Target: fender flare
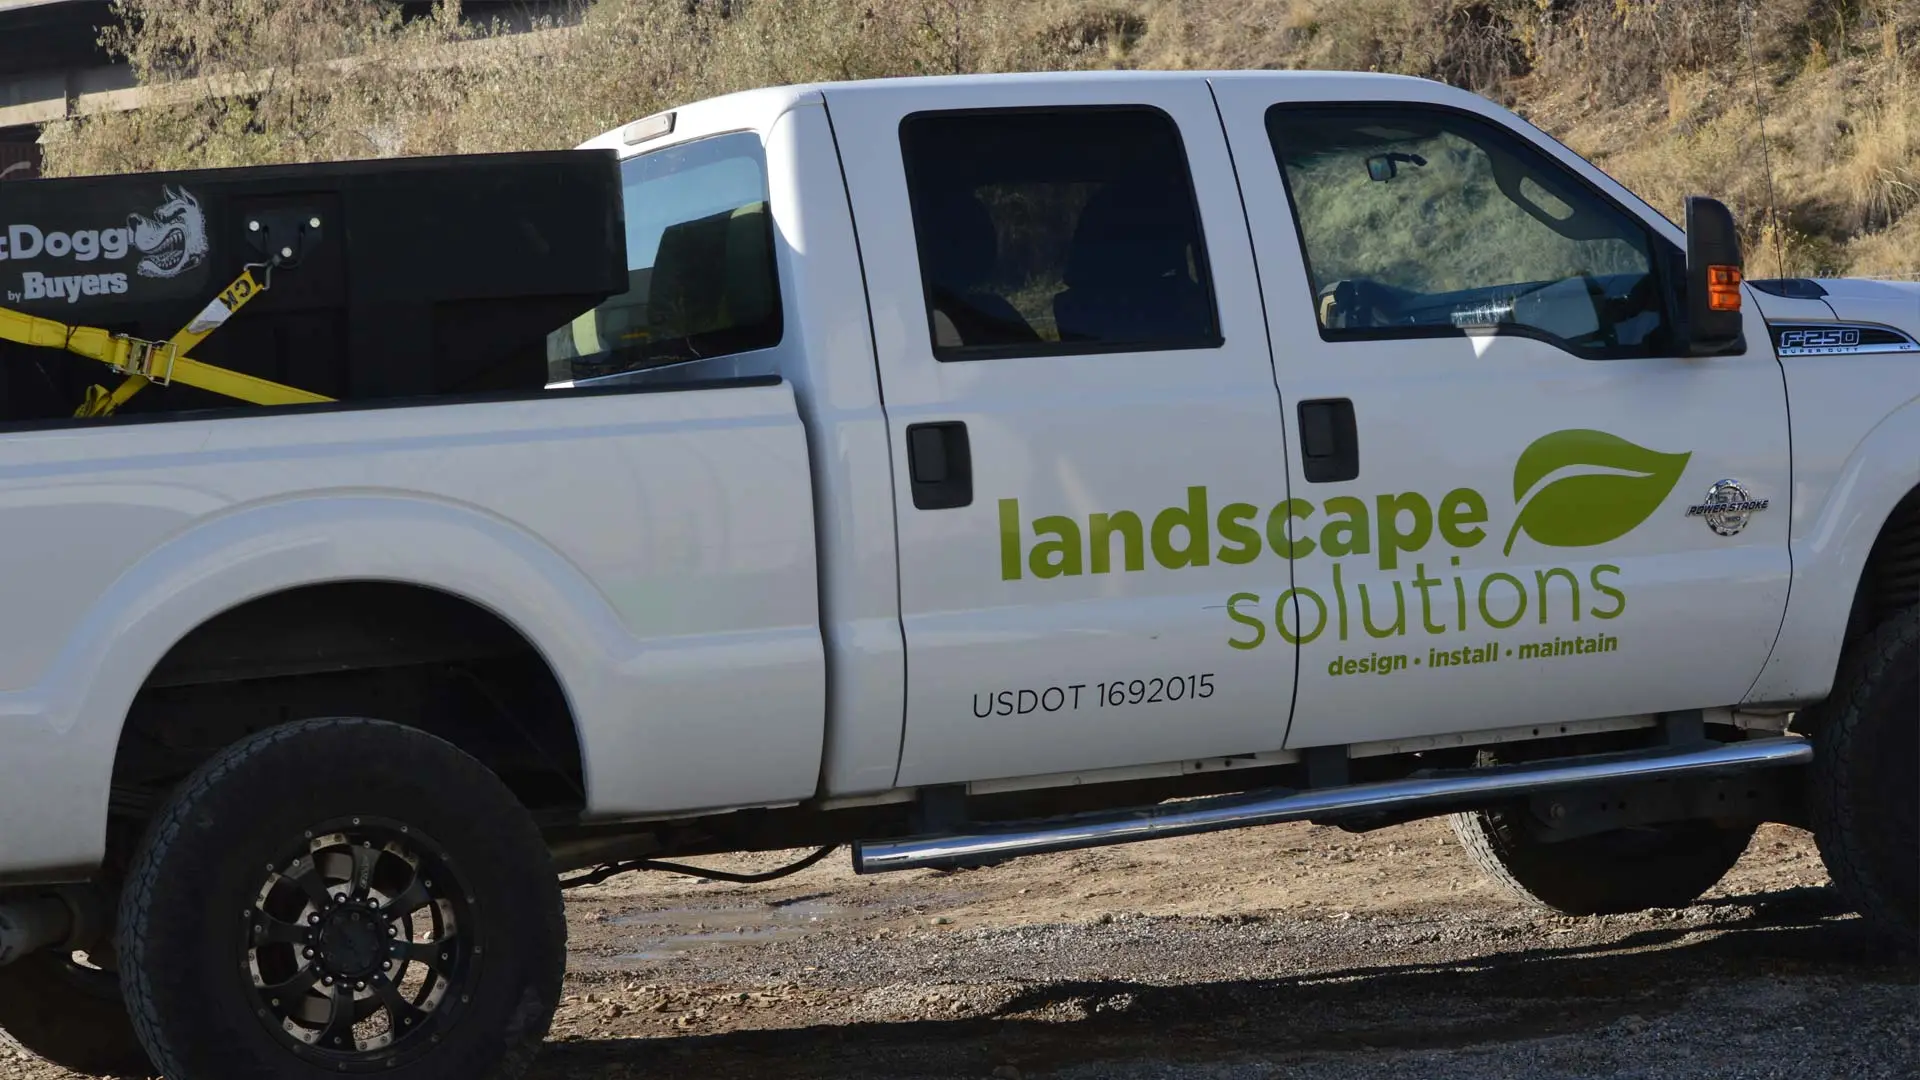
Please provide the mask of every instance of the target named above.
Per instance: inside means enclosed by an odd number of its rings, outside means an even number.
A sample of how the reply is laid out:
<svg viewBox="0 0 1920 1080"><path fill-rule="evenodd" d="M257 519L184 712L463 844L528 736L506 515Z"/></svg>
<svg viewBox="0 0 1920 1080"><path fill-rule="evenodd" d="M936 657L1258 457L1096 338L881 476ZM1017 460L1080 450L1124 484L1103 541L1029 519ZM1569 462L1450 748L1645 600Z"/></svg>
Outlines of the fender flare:
<svg viewBox="0 0 1920 1080"><path fill-rule="evenodd" d="M175 644L213 617L255 599L300 587L347 581L388 581L438 590L491 611L523 636L551 668L570 709L590 802L596 779L590 714L596 676L633 637L602 593L562 554L511 522L464 504L413 496L402 498L371 492L332 491L236 507L207 518L161 544L115 579L88 610L35 687L0 697L0 712L18 720L19 751L43 762L60 786L0 796L0 821L8 821L8 862L12 867L91 868L104 853L110 783L121 734L133 702L157 664Z"/></svg>
<svg viewBox="0 0 1920 1080"><path fill-rule="evenodd" d="M1791 540L1793 576L1786 612L1772 655L1743 701L1750 704L1804 703L1822 699L1831 691L1840 661L1844 639L1870 553L1895 508L1920 486L1920 402L1911 401L1883 417L1854 447L1820 502L1816 517L1801 524L1797 505Z"/></svg>

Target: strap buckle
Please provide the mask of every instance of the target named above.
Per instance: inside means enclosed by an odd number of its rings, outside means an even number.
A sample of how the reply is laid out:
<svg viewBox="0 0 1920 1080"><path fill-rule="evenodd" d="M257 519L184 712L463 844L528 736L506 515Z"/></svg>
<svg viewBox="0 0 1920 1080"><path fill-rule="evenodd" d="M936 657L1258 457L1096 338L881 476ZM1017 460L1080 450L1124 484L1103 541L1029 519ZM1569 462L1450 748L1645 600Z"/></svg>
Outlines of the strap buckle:
<svg viewBox="0 0 1920 1080"><path fill-rule="evenodd" d="M125 362L112 364L115 370L127 375L141 377L156 385L165 386L170 384L179 352L178 346L172 341L158 342L141 339L122 334L114 334L114 340L126 343Z"/></svg>

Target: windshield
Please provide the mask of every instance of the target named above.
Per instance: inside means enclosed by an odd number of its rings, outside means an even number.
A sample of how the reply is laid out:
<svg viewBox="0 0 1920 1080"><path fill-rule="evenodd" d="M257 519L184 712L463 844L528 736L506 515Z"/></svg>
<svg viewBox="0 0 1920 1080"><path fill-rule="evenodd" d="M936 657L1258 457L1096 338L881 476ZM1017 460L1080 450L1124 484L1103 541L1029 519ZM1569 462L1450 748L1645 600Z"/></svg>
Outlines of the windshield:
<svg viewBox="0 0 1920 1080"><path fill-rule="evenodd" d="M553 381L581 380L777 345L782 333L763 150L757 135L743 133L702 139L637 156L622 164L629 289L548 336L549 375Z"/></svg>

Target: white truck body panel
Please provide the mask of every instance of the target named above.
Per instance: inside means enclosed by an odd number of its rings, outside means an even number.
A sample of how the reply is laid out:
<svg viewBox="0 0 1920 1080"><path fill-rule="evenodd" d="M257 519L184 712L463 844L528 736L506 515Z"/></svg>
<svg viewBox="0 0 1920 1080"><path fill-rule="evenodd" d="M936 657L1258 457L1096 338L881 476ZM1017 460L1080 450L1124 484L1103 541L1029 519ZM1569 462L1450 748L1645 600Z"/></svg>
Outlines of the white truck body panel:
<svg viewBox="0 0 1920 1080"><path fill-rule="evenodd" d="M0 440L0 525L11 538L3 587L10 609L35 615L10 621L0 705L8 761L33 763L0 783L7 870L65 870L100 857L108 786L122 721L139 686L172 644L209 618L257 597L303 585L356 579L413 583L470 599L523 631L555 670L575 713L592 807L615 814L806 797L815 789L823 730L824 667L817 623L811 496L805 445L789 387L767 386L141 424L114 431L17 431Z"/></svg>
<svg viewBox="0 0 1920 1080"><path fill-rule="evenodd" d="M1292 460L1291 490L1316 508L1294 523L1304 538L1320 537L1333 514L1328 499L1359 498L1378 532L1387 526L1381 500L1415 492L1438 518L1452 491L1472 490L1489 510L1470 543L1450 543L1439 526L1420 551L1392 551L1378 538L1373 551L1332 560L1320 552L1293 562L1295 596L1278 576L1248 604L1271 627L1276 599L1303 605L1293 626L1309 632L1322 604L1327 629L1301 646L1299 688L1288 746L1313 746L1565 720L1589 720L1741 701L1772 648L1788 593L1787 513L1759 512L1736 537L1719 537L1686 512L1718 480L1737 477L1756 498L1785 499L1790 475L1784 386L1760 316L1748 306L1745 355L1703 358L1586 358L1520 335L1325 342L1318 333L1296 228L1263 118L1273 106L1377 99L1381 81L1358 76L1314 81L1227 77L1216 82L1261 265L1284 399L1351 398L1357 417L1362 471L1351 483L1310 483ZM1659 452L1690 455L1660 510L1627 534L1591 548L1546 547L1516 532L1516 459L1534 440L1571 429L1596 429ZM1495 120L1604 189L1600 175L1519 120L1473 94L1415 81L1405 89L1413 100ZM1527 647L1572 640L1601 643L1608 652L1526 658ZM1636 203L1627 204L1646 227L1666 235L1668 223ZM1352 673L1349 661L1391 664L1386 678ZM1478 650L1458 666L1432 667L1462 649ZM1400 532L1413 532L1416 510L1398 510ZM1570 463L1543 481L1595 469Z"/></svg>
<svg viewBox="0 0 1920 1080"><path fill-rule="evenodd" d="M1794 476L1791 504L1791 553L1795 576L1779 639L1745 702L1770 705L1818 700L1829 693L1836 675L1837 647L1847 627L1858 582L1889 511L1915 486L1915 466L1920 463L1920 353L1782 356L1790 410ZM1896 328L1920 338L1920 283L1817 279L1822 298L1787 298L1753 290L1748 294L1769 321L1785 323L1867 323Z"/></svg>
<svg viewBox="0 0 1920 1080"><path fill-rule="evenodd" d="M765 141L775 248L786 318L785 339L773 349L687 366L686 377L776 373L793 384L812 462L822 631L829 673L822 787L841 796L890 790L898 767L907 671L898 608L899 587L893 526L893 469L875 369L868 307L857 286L863 271L831 119L817 90L773 88L731 95L676 110L673 135L629 146L618 128L582 146L614 149L624 158L727 132L760 131ZM675 379L671 369L645 373L649 383Z"/></svg>
<svg viewBox="0 0 1920 1080"><path fill-rule="evenodd" d="M1920 358L1900 358L1902 365L1883 357L1794 357L1785 359L1793 418L1795 473L1792 552L1796 574L1782 632L1766 670L1746 698L1753 703L1807 702L1823 698L1832 689L1838 656L1835 646L1847 629L1856 587L1889 511L1914 489L1914 463L1920 463ZM1870 410L1861 408L1856 390L1869 384L1885 396ZM1920 326L1920 317L1905 325Z"/></svg>
<svg viewBox="0 0 1920 1080"><path fill-rule="evenodd" d="M581 745L589 820L655 817L820 799L884 802L917 785L1176 774L1234 754L1269 762L1320 746L1404 743L1554 720L1632 726L1663 710L1810 702L1830 686L1850 603L1877 530L1920 473L1920 361L1908 356L1775 357L1765 318L1871 319L1920 335L1920 291L1838 282L1828 302L1787 301L1746 289L1746 353L1701 359L1583 359L1522 335L1336 341L1319 332L1301 237L1263 119L1273 103L1382 101L1446 105L1507 127L1672 245L1681 231L1591 165L1481 98L1419 80L1367 75L1116 72L898 80L754 91L676 109L671 135L629 144L620 128L587 143L631 157L725 133L753 132L764 148L784 333L773 347L600 380L605 394L0 432L0 689L0 875L24 880L82 876L101 858L114 756L128 708L156 661L199 624L248 600L303 585L359 579L410 583L468 598L519 630L548 662L567 696ZM956 362L935 359L901 151L901 120L915 112L1068 105L1151 105L1177 122L1204 239L1220 341L1214 347ZM1546 549L1517 528L1523 488L1623 469L1570 465L1517 485L1516 458L1543 436L1592 428L1631 442L1678 474L1641 526L1577 550ZM1259 534L1258 557L1102 574L1036 574L1040 518L1088 530L1093 516L1189 509L1193 488L1205 488L1206 518L1244 503ZM1378 545L1342 557L1277 555L1277 545L1324 539L1328 499L1418 495L1436 516L1461 488L1479 493L1487 513L1454 517L1484 538L1386 554ZM970 429L974 500L954 509L916 509L906 462L908 426L959 420ZM1359 478L1310 484L1302 470L1299 401L1350 398L1359 423ZM1772 503L1735 534L1715 534L1689 509L1723 478ZM1618 639L1600 652L1525 667L1515 651L1591 635ZM1101 684L1178 679L1181 697L1108 705ZM1346 666L1387 652L1421 662L1371 679ZM780 381L678 391L677 383L743 374ZM1314 621L1307 590L1327 607L1328 630L1296 645ZM1435 672L1438 651L1488 653Z"/></svg>
<svg viewBox="0 0 1920 1080"><path fill-rule="evenodd" d="M1094 513L1132 511L1148 524L1163 507L1184 506L1191 486L1207 485L1215 498L1269 505L1285 499L1286 444L1255 274L1226 146L1204 81L1113 77L1045 82L988 79L960 87L935 83L826 92L837 125L862 244L895 460L904 460L906 427L921 420L964 421L972 445L974 503L949 511L915 509L904 475L897 475L901 606L910 660L900 784L945 783L1256 752L1280 747L1291 702L1292 659L1224 649L1221 606L1246 568L1219 561L1174 571L1100 572L1090 549L1085 572L1040 580L1032 565L1036 518L1063 515L1085 526ZM932 355L913 232L900 226L909 215L898 132L903 117L921 110L1142 103L1165 110L1180 126L1200 207L1225 346L1214 349L940 362ZM1098 700L1102 683L1159 679L1179 686L1119 707ZM1004 500L1017 500L1018 579L1005 579ZM1195 702L1185 682L1200 675L1213 685Z"/></svg>

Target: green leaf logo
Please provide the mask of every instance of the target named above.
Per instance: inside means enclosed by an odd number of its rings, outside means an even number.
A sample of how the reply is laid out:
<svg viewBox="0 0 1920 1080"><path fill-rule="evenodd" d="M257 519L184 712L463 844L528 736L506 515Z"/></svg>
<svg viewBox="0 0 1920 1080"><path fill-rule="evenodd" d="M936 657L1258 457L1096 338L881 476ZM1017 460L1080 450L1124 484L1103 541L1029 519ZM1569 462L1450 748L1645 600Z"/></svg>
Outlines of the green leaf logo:
<svg viewBox="0 0 1920 1080"><path fill-rule="evenodd" d="M1598 430L1572 429L1554 432L1537 439L1518 458L1514 472L1515 524L1507 539L1504 553L1509 555L1521 530L1537 543L1552 547L1584 547L1619 539L1645 521L1671 493L1690 458L1690 453L1661 453ZM1541 484L1547 476L1568 467L1584 467L1608 472L1578 472Z"/></svg>

